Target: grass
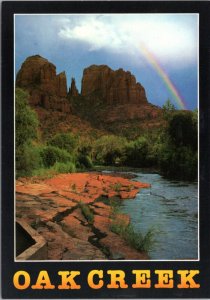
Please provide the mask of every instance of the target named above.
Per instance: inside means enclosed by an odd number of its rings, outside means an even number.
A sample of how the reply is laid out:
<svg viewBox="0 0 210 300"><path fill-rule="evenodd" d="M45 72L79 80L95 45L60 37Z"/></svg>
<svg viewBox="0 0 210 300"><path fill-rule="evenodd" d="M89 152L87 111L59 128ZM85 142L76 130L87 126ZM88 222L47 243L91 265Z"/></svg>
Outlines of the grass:
<svg viewBox="0 0 210 300"><path fill-rule="evenodd" d="M109 200L109 204L111 208L111 214L110 216L112 220L113 218L113 221L120 212L120 203L118 199L112 198Z"/></svg>
<svg viewBox="0 0 210 300"><path fill-rule="evenodd" d="M120 183L116 183L112 185L109 186L114 190L114 191L119 193L122 187L122 184Z"/></svg>
<svg viewBox="0 0 210 300"><path fill-rule="evenodd" d="M110 226L110 230L115 233L122 237L129 245L139 251L144 252L148 252L151 248L154 242L153 237L154 239L154 230L152 229L148 230L148 231L144 236L140 233L136 233L134 230L132 225L131 224L127 225L125 225L121 223L116 223L112 222Z"/></svg>
<svg viewBox="0 0 210 300"><path fill-rule="evenodd" d="M45 179L49 179L58 174L63 173L74 173L77 171L74 164L71 162L64 163L56 162L52 167L48 168L45 167L33 170L32 176L38 177L43 180Z"/></svg>
<svg viewBox="0 0 210 300"><path fill-rule="evenodd" d="M94 222L94 215L92 211L88 205L81 202L79 204L80 210L81 208L82 213L88 222L89 224L93 224Z"/></svg>
<svg viewBox="0 0 210 300"><path fill-rule="evenodd" d="M117 220L117 216L120 212L120 202L115 199L111 200L110 199L111 213L111 217L112 221L110 225L110 230L118 235L124 239L127 243L129 245L139 251L144 252L148 252L152 247L154 243L154 231L153 229L149 229L147 233L144 235L138 232L139 233L136 232L131 224L125 224L121 222L123 221Z"/></svg>
<svg viewBox="0 0 210 300"><path fill-rule="evenodd" d="M52 168L58 173L72 173L76 172L76 168L74 163L70 162L64 162L66 163L60 162L56 162L53 166Z"/></svg>
<svg viewBox="0 0 210 300"><path fill-rule="evenodd" d="M49 168L39 168L41 169L37 169L33 171L32 176L38 177L43 180L45 179L49 179L56 175L57 173L57 171L55 169L51 168L47 169Z"/></svg>

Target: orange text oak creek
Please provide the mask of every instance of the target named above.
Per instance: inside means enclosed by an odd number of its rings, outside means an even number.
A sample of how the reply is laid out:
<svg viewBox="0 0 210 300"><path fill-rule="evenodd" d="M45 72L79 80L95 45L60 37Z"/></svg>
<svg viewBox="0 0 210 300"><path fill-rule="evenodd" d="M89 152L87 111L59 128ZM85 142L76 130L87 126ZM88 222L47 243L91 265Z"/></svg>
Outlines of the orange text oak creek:
<svg viewBox="0 0 210 300"><path fill-rule="evenodd" d="M198 270L179 270L175 271L171 270L154 270L155 280L156 281L152 282L150 270L132 270L132 274L133 280L130 286L134 289L147 288L172 288L176 287L180 289L193 288L200 288L200 284L196 280L196 276L201 272ZM51 281L54 276L50 276L46 270L41 270L33 283L30 275L27 271L21 270L15 273L13 277L13 283L16 289L20 290L24 290L29 288L34 289L50 289L69 290L81 289L80 280L80 276L83 277L80 271L67 271L69 270L58 271L57 275L59 279L59 283L57 286ZM126 273L122 270L91 270L87 275L87 284L92 289L100 289L103 287L110 289L125 289L129 287L129 285L126 281ZM178 280L175 287L175 281L174 279L175 275ZM104 279L105 274L108 279L106 283Z"/></svg>

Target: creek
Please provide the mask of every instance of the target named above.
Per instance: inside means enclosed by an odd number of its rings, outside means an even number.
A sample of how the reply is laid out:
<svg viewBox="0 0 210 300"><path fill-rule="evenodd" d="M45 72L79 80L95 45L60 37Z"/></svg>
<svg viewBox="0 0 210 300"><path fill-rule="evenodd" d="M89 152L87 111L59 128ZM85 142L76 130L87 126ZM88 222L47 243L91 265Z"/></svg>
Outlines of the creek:
<svg viewBox="0 0 210 300"><path fill-rule="evenodd" d="M160 175L156 173L142 172L133 172L136 177L133 180L152 184L150 188L142 189L137 195L135 199L122 201L121 208L122 213L130 214L131 222L136 232L140 232L144 235L151 227L154 231L154 242L152 248L149 252L150 260L191 260L198 259L198 187L196 182L186 182L170 180L164 178Z"/></svg>

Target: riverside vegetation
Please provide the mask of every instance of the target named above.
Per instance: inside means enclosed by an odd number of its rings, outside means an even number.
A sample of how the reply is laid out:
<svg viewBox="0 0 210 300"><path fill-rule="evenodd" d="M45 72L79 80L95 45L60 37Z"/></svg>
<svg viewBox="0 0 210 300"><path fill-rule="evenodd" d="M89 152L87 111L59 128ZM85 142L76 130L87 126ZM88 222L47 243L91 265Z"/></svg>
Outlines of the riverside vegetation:
<svg viewBox="0 0 210 300"><path fill-rule="evenodd" d="M16 95L16 177L31 176L35 176L50 177L59 173L70 173L83 170L92 170L96 165L111 166L123 166L143 168L147 167L158 169L160 173L167 177L188 180L196 180L197 176L197 111L176 111L168 100L163 108L163 112L166 125L162 128L157 128L156 130L144 132L134 139L129 139L125 137L112 134L102 135L98 137L92 136L80 136L71 132L61 132L43 140L39 127L38 117L35 112L28 104L28 93L17 87Z"/></svg>

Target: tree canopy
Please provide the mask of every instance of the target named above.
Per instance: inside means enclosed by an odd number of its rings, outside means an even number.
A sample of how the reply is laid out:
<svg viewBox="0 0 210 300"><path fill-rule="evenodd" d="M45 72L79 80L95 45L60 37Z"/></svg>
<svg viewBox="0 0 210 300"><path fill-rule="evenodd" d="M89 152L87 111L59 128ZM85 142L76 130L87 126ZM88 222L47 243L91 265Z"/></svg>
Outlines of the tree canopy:
<svg viewBox="0 0 210 300"><path fill-rule="evenodd" d="M15 113L16 135L16 147L18 147L28 142L37 137L37 133L38 121L36 113L32 110L28 104L28 94L24 91L18 88L16 89L15 100L16 100L15 107Z"/></svg>

